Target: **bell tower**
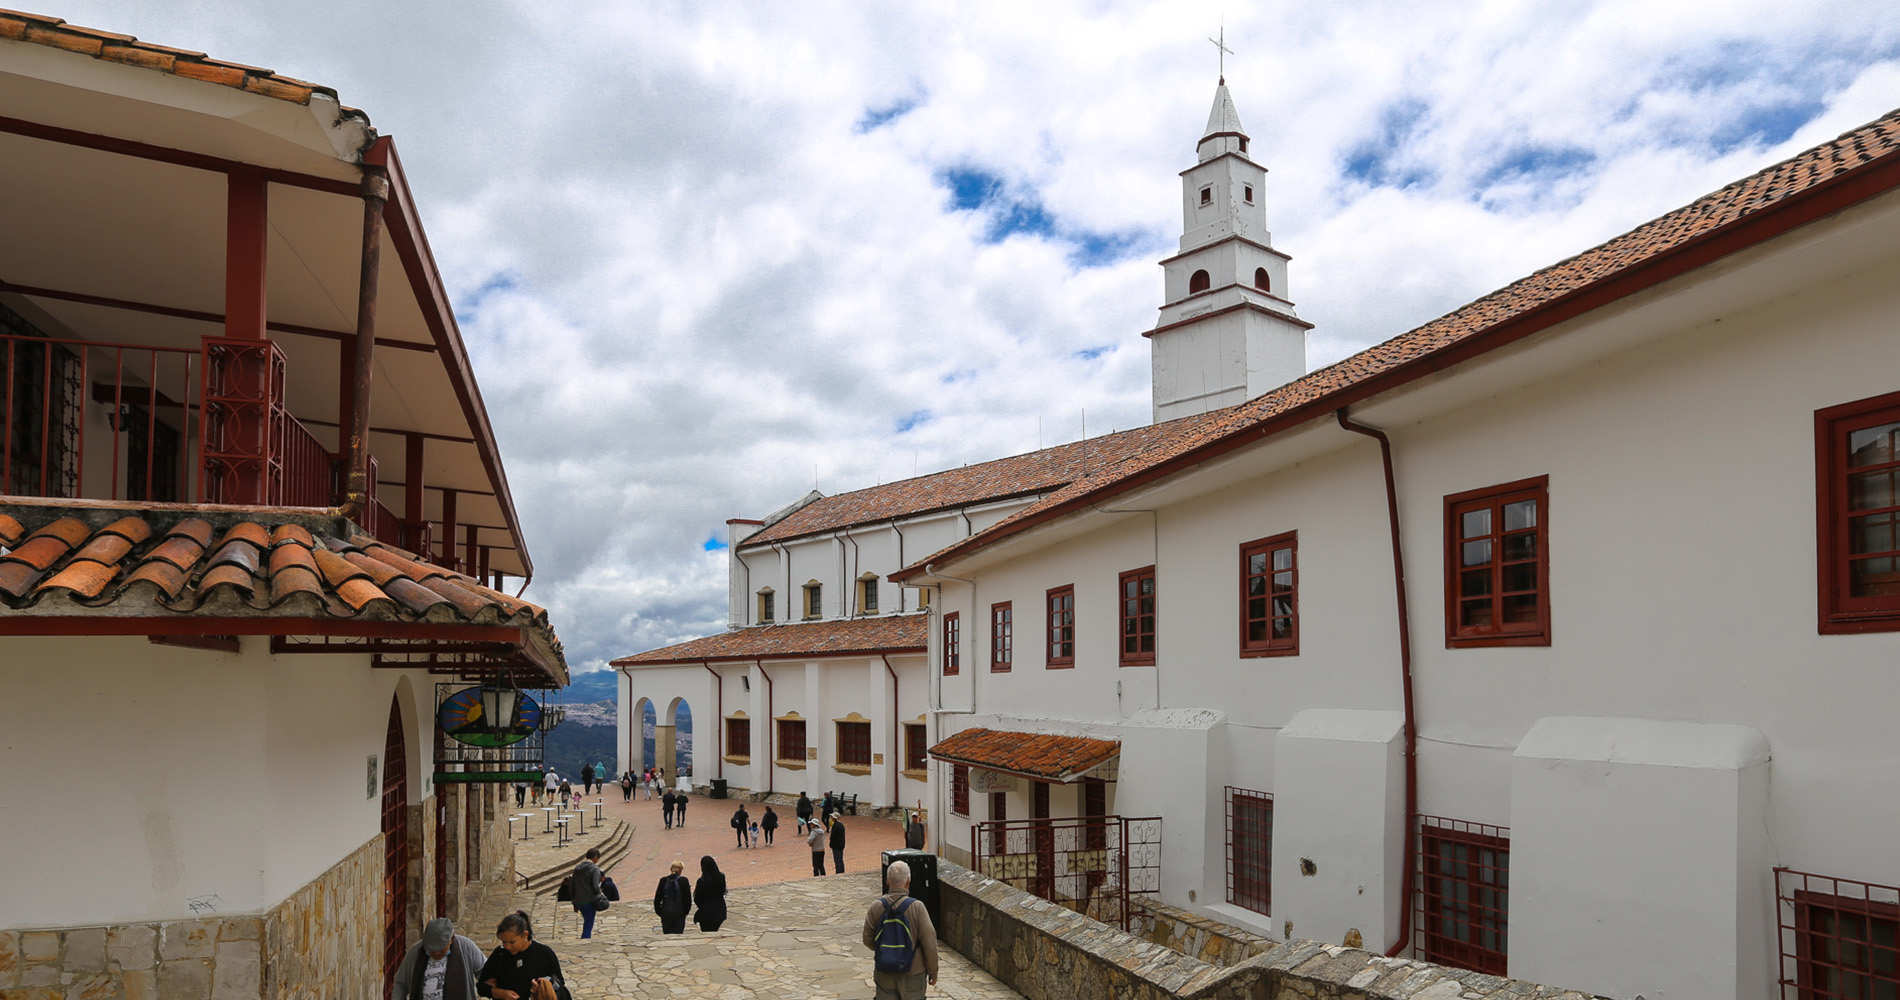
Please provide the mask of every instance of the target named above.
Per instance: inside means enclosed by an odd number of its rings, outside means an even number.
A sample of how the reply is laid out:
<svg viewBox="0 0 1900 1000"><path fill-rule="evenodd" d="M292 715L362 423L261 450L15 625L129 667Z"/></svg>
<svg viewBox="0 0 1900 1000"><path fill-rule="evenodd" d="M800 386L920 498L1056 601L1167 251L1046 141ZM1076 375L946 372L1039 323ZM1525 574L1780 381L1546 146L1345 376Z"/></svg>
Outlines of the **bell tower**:
<svg viewBox="0 0 1900 1000"><path fill-rule="evenodd" d="M1151 340L1154 421L1159 422L1224 407L1256 397L1305 374L1305 333L1313 326L1298 317L1288 296L1287 266L1291 258L1272 247L1264 209L1265 169L1249 157L1249 142L1223 77L1219 82L1205 132L1198 144L1198 163L1182 172L1183 230L1177 254L1161 261L1164 272L1164 301L1156 328L1144 334Z"/></svg>

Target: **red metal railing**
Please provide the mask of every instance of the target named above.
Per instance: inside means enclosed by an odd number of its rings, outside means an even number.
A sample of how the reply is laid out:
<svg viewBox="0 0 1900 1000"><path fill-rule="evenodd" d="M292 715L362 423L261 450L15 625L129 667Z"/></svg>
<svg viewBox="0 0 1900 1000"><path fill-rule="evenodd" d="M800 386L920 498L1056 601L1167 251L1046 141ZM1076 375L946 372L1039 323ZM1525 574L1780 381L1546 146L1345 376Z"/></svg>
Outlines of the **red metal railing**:
<svg viewBox="0 0 1900 1000"><path fill-rule="evenodd" d="M1900 887L1896 887L1775 868L1782 997L1821 1000L1900 996Z"/></svg>
<svg viewBox="0 0 1900 1000"><path fill-rule="evenodd" d="M1273 803L1272 794L1226 786L1226 902L1264 914L1271 913L1271 858Z"/></svg>
<svg viewBox="0 0 1900 1000"><path fill-rule="evenodd" d="M1160 892L1161 817L1100 816L980 822L972 825L972 866L977 873L1128 930L1134 913L1129 901L1132 895L1154 895Z"/></svg>
<svg viewBox="0 0 1900 1000"><path fill-rule="evenodd" d="M1420 816L1418 830L1418 875L1416 897L1415 945L1419 957L1433 962L1500 976L1506 975L1508 949L1509 829L1434 816Z"/></svg>
<svg viewBox="0 0 1900 1000"><path fill-rule="evenodd" d="M272 502L283 506L306 507L329 507L336 503L338 470L336 459L304 425L293 417L284 418L280 457L282 476L272 490Z"/></svg>
<svg viewBox="0 0 1900 1000"><path fill-rule="evenodd" d="M189 498L193 464L191 424L197 407L198 351L160 347L100 344L77 340L0 333L0 463L0 493L31 496L172 501ZM88 403L104 408L103 426L86 418Z"/></svg>

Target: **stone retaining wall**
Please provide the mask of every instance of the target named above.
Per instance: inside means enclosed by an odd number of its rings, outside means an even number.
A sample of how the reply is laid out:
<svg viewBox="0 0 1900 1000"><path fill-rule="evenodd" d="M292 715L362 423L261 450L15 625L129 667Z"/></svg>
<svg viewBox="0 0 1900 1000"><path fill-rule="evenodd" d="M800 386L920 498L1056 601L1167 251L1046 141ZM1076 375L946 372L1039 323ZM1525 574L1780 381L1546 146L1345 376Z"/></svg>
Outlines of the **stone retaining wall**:
<svg viewBox="0 0 1900 1000"><path fill-rule="evenodd" d="M1114 997L1118 1000L1515 1000L1591 1000L1586 994L1403 959L1390 959L1361 950L1300 940L1277 945L1223 968L1139 938L950 863L940 862L941 912L935 915L941 940L1031 1000L1069 1000L1080 997Z"/></svg>
<svg viewBox="0 0 1900 1000"><path fill-rule="evenodd" d="M1177 908L1149 898L1131 896L1129 902L1133 917L1130 933L1148 942L1160 945L1215 966L1230 967L1271 949L1276 945L1271 939L1193 912Z"/></svg>
<svg viewBox="0 0 1900 1000"><path fill-rule="evenodd" d="M263 923L263 995L274 1000L374 1000L381 991L383 837L379 834L269 912ZM224 1000L222 993L211 1000Z"/></svg>

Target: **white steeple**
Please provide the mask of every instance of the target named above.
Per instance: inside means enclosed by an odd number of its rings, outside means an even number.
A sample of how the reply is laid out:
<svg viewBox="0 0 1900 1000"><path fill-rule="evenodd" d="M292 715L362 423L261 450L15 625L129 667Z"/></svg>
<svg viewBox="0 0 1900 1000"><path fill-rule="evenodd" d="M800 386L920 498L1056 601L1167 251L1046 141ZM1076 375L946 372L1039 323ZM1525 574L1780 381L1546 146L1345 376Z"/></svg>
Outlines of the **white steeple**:
<svg viewBox="0 0 1900 1000"><path fill-rule="evenodd" d="M1147 334L1151 341L1154 419L1158 422L1231 405L1260 395L1305 373L1305 332L1312 326L1297 317L1287 293L1288 256L1272 248L1264 210L1265 169L1249 158L1249 141L1223 77L1219 82L1204 134L1197 145L1198 163L1183 172L1183 233L1178 254L1164 260L1164 303L1157 326Z"/></svg>

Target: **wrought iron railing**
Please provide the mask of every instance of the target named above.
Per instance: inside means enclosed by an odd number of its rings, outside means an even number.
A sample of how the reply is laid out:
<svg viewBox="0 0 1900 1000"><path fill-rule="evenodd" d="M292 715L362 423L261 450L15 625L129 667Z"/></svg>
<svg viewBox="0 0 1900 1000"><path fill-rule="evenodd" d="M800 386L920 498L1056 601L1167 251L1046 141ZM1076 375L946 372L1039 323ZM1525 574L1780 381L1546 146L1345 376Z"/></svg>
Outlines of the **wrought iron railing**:
<svg viewBox="0 0 1900 1000"><path fill-rule="evenodd" d="M1111 816L989 821L972 825L973 869L983 875L1127 930L1133 918L1130 896L1160 893L1161 818Z"/></svg>
<svg viewBox="0 0 1900 1000"><path fill-rule="evenodd" d="M166 501L189 499L194 461L190 429L197 406L199 353L195 350L110 344L29 335L0 333L0 493L31 496ZM104 422L86 420L88 402L104 410Z"/></svg>
<svg viewBox="0 0 1900 1000"><path fill-rule="evenodd" d="M338 465L334 455L299 421L287 415L284 420L281 456L282 477L273 487L272 500L276 505L299 507L328 507L334 505L339 494L337 487Z"/></svg>

